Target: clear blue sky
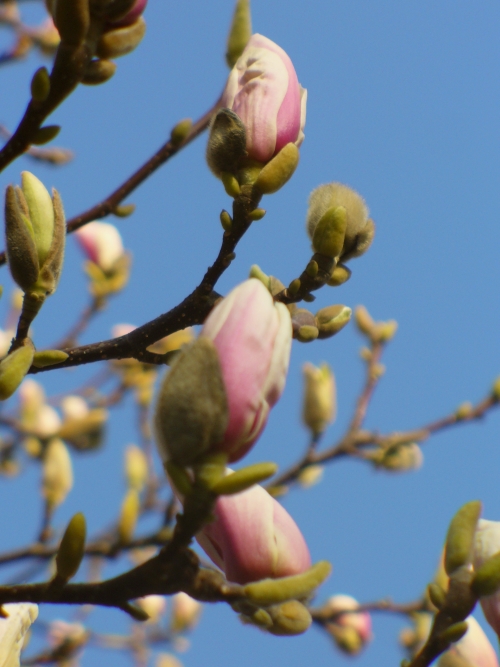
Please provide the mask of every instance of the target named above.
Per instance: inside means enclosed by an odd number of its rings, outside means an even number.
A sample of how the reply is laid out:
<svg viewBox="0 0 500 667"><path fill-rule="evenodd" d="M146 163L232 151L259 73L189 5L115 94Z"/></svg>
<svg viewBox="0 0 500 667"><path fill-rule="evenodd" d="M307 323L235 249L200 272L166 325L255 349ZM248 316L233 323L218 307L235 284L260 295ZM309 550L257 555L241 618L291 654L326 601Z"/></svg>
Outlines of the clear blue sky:
<svg viewBox="0 0 500 667"><path fill-rule="evenodd" d="M448 413L463 401L483 398L500 370L498 287L500 283L499 241L500 113L500 7L497 2L368 0L253 1L254 29L275 41L291 55L301 83L309 92L308 116L298 172L281 192L263 201L268 213L241 242L235 261L218 286L223 292L245 278L252 263L288 282L302 270L311 250L303 227L308 193L321 182L342 181L364 195L378 228L374 244L365 257L352 261L353 279L342 288L321 290L316 304L365 304L376 319L396 318L400 328L386 355L387 373L371 407L367 425L384 432L416 427ZM420 472L392 477L355 461L336 462L327 469L322 484L308 491L294 491L284 501L306 536L314 559L331 559L335 573L320 591L318 601L336 592L348 593L365 602L389 596L400 602L415 599L431 578L450 517L462 503L478 497L484 501L486 518L500 520L500 416L494 411L482 423L462 426L431 439L423 447L425 462ZM114 80L98 88L81 87L52 117L63 129L56 142L74 149L77 159L65 168L53 169L21 159L0 176L0 188L19 180L19 171L29 169L61 192L68 216L78 213L108 194L161 144L179 118L200 116L216 99L228 74L222 57L233 4L231 0L174 3L169 0L150 0L145 16L149 26L146 39L133 55L121 59ZM85 335L85 343L108 337L113 322L142 323L175 305L194 287L216 254L221 234L218 213L231 202L204 164L204 136L160 170L129 199L138 206L134 216L118 224L126 244L134 252L133 281ZM348 422L362 379L359 336L352 325L332 340L305 345L295 343L287 390L249 461L275 459L283 468L302 454L307 434L299 422L302 363L328 361L336 373L339 395L338 422L328 431L325 445L334 442ZM316 629L296 639L275 638L241 626L230 608L208 607L188 653L180 657L187 667L216 663L219 667L285 664L289 667L340 664L345 660ZM77 509L86 512L92 533L115 516L122 491L122 450L136 438L129 406L112 422L108 446L101 454L77 460L75 489L56 517L61 526ZM38 524L38 471L32 467L22 480L0 480L0 550L30 542ZM61 286L35 323L35 340L41 347L58 338L87 300L80 256L71 238ZM27 102L30 78L40 60L31 56L26 62L1 68L0 121L13 129ZM355 663L361 667L398 664L403 656L395 642L403 621L379 614L374 619L375 641ZM50 394L78 385L81 372L50 372L43 378ZM118 611L99 615L103 632L123 629L126 623ZM40 16L36 3L23 3L28 17ZM123 656L106 654L110 666L126 663ZM82 665L96 664L97 655L91 651ZM1 284L10 284L4 267ZM0 46L9 42L1 31Z"/></svg>

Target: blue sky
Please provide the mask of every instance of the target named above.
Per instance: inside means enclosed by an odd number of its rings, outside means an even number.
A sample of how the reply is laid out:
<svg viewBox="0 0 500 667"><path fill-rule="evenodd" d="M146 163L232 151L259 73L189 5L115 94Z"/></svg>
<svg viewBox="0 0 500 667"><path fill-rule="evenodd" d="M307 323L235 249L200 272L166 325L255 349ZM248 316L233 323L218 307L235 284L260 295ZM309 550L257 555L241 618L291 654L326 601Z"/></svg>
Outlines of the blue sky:
<svg viewBox="0 0 500 667"><path fill-rule="evenodd" d="M369 253L351 263L352 279L338 290L322 289L314 306L364 304L376 319L396 319L400 327L385 356L387 371L370 409L366 426L384 432L413 428L449 413L464 400L477 401L487 394L500 369L498 297L499 260L500 95L498 91L500 8L496 2L364 0L295 0L289 2L253 0L254 30L274 40L288 52L309 95L307 122L299 167L291 182L277 194L264 199L267 217L255 224L237 249L237 257L218 285L223 293L245 278L254 262L286 283L301 272L311 253L304 227L308 193L320 183L340 180L364 195L378 229ZM387 475L357 461L337 461L326 469L323 482L309 491L293 491L283 501L305 534L314 559L331 559L335 572L318 594L319 601L338 591L369 601L389 596L400 602L415 599L432 577L449 519L462 503L477 497L484 501L486 518L500 520L499 416L494 410L483 422L454 428L425 442L423 469L406 475ZM145 15L149 32L137 51L119 61L116 76L102 87L81 87L51 117L63 127L56 143L75 150L75 162L59 170L20 159L0 176L0 188L19 180L19 171L28 169L61 192L68 217L78 213L107 195L162 144L178 119L199 116L215 101L228 74L223 57L232 1L174 3L167 0L151 0ZM202 137L152 176L129 200L138 206L133 217L116 223L135 258L131 284L88 329L84 343L108 337L113 322L141 324L178 303L195 286L216 255L221 234L218 215L231 202L203 162L206 137ZM351 325L333 339L308 345L294 344L287 390L248 461L275 459L282 468L299 458L308 437L300 422L301 366L305 361L330 363L335 371L339 395L338 419L325 436L324 445L334 443L347 425L364 376L358 352L363 341ZM344 659L316 629L294 639L274 638L240 625L232 610L219 606L207 608L189 651L181 657L184 664L255 665L343 664ZM77 509L86 512L92 533L115 517L123 487L122 450L137 438L130 403L113 420L104 452L75 461L75 488L55 519L61 526ZM60 336L87 301L81 257L70 238L62 283L35 323L35 340L41 348ZM0 481L0 500L10 510L0 513L1 550L30 542L38 526L38 471L33 467L20 479ZM13 129L27 104L30 79L40 60L32 55L24 63L1 67L0 122ZM395 641L404 622L379 613L374 619L375 642L355 662L360 666L398 664L403 656ZM75 387L96 369L47 373L43 380L49 394ZM123 630L126 623L118 611L97 615L103 631ZM29 21L42 16L37 2L21 3ZM110 665L126 664L123 655L106 654ZM8 45L9 35L0 31L0 46ZM91 665L97 654L90 652L82 665ZM11 283L4 267L1 284Z"/></svg>

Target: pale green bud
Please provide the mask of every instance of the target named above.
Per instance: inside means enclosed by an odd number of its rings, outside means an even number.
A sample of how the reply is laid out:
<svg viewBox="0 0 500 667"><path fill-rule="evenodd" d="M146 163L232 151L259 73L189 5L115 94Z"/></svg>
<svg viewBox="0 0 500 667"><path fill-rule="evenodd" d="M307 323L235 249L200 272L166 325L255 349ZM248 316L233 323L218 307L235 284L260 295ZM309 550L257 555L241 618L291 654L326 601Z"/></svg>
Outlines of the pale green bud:
<svg viewBox="0 0 500 667"><path fill-rule="evenodd" d="M421 450L417 443L412 442L408 443L402 443L381 451L379 457L375 457L375 464L391 472L405 472L418 469L422 466L423 460L423 455ZM374 367L375 377L380 377L381 369Z"/></svg>
<svg viewBox="0 0 500 667"><path fill-rule="evenodd" d="M40 267L47 257L51 247L54 231L54 209L52 200L48 191L39 179L29 172L25 171L21 175L22 189L28 208L30 221L32 226Z"/></svg>
<svg viewBox="0 0 500 667"><path fill-rule="evenodd" d="M117 65L110 60L99 58L95 58L89 62L81 81L84 85L98 85L106 82L112 78L116 71Z"/></svg>
<svg viewBox="0 0 500 667"><path fill-rule="evenodd" d="M140 505L139 495L136 489L133 488L128 490L122 503L118 524L118 533L120 542L127 544L132 539L139 515Z"/></svg>
<svg viewBox="0 0 500 667"><path fill-rule="evenodd" d="M77 572L83 558L84 554L86 535L86 522L83 513L77 513L71 519L63 535L56 557L56 563L57 577L65 581L70 580Z"/></svg>
<svg viewBox="0 0 500 667"><path fill-rule="evenodd" d="M36 145L43 145L53 140L59 133L61 128L57 125L46 125L48 126L41 127L35 132L31 139L31 144Z"/></svg>
<svg viewBox="0 0 500 667"><path fill-rule="evenodd" d="M312 237L312 246L314 251L335 259L340 256L344 243L347 224L347 212L344 206L330 207L322 216L315 227Z"/></svg>
<svg viewBox="0 0 500 667"><path fill-rule="evenodd" d="M312 192L309 199L309 207L306 224L308 233L313 242L312 246L316 248L314 237L318 226L324 215L330 210L342 207L346 210L346 224L344 240L342 247L335 256L340 256L342 261L346 261L363 253L370 245L374 235L374 222L368 218L368 209L360 195L350 188L339 183L332 183L321 185Z"/></svg>
<svg viewBox="0 0 500 667"><path fill-rule="evenodd" d="M295 171L298 165L300 155L299 150L296 145L292 143L288 143L263 167L254 183L254 190L261 194L271 194L276 192L287 183Z"/></svg>
<svg viewBox="0 0 500 667"><path fill-rule="evenodd" d="M343 305L333 305L319 310L315 315L316 325L318 328L318 337L321 339L326 339L336 334L347 325L350 320L352 312L351 308Z"/></svg>
<svg viewBox="0 0 500 667"><path fill-rule="evenodd" d="M471 585L472 591L479 597L489 596L497 592L500 588L500 553L497 553L481 565L477 570Z"/></svg>
<svg viewBox="0 0 500 667"><path fill-rule="evenodd" d="M290 600L307 598L330 574L332 567L327 561L320 561L303 573L296 575L274 579L266 579L245 585L243 591L246 598L251 602L260 606L267 606L276 604Z"/></svg>
<svg viewBox="0 0 500 667"><path fill-rule="evenodd" d="M448 531L446 541L444 563L446 573L450 575L459 568L470 563L472 558L475 532L482 508L481 501L471 501L460 508L451 521Z"/></svg>
<svg viewBox="0 0 500 667"><path fill-rule="evenodd" d="M43 350L45 351L35 352L33 360L33 366L39 368L43 368L61 363L65 361L69 356L68 354L61 350Z"/></svg>
<svg viewBox="0 0 500 667"><path fill-rule="evenodd" d="M50 440L45 453L43 464L42 487L42 494L45 498L47 503L50 507L57 507L63 502L73 485L73 476L71 459L67 448L63 441L59 438L54 438Z"/></svg>
<svg viewBox="0 0 500 667"><path fill-rule="evenodd" d="M358 329L361 333L369 337L371 337L376 326L374 321L367 310L365 306L361 305L355 309L355 322Z"/></svg>
<svg viewBox="0 0 500 667"><path fill-rule="evenodd" d="M14 393L23 380L32 364L34 353L34 348L32 343L28 340L22 347L20 347L10 354L0 362L0 401L6 400Z"/></svg>
<svg viewBox="0 0 500 667"><path fill-rule="evenodd" d="M441 586L433 582L428 585L427 589L427 593L429 598L432 603L438 610L442 608L446 601L446 593Z"/></svg>
<svg viewBox="0 0 500 667"><path fill-rule="evenodd" d="M304 387L302 417L305 424L311 431L315 437L323 432L330 423L334 420L336 411L336 398L335 381L334 376L328 364L324 363L319 367L315 367L313 364L307 363L303 366L304 382Z"/></svg>
<svg viewBox="0 0 500 667"><path fill-rule="evenodd" d="M230 474L224 477L211 486L211 491L218 495L231 495L242 492L254 485L259 484L274 475L277 471L278 467L275 463L269 462L264 462L248 466Z"/></svg>
<svg viewBox="0 0 500 667"><path fill-rule="evenodd" d="M173 145L176 146L180 145L188 136L193 124L192 120L189 118L185 118L178 122L171 131L170 140Z"/></svg>
<svg viewBox="0 0 500 667"><path fill-rule="evenodd" d="M256 278L262 282L266 288L270 290L270 277L262 271L258 265L252 265L249 274L249 278Z"/></svg>
<svg viewBox="0 0 500 667"><path fill-rule="evenodd" d="M130 25L114 29L106 32L101 36L97 45L96 54L99 58L107 59L114 58L126 55L134 50L142 40L146 31L146 24L142 16Z"/></svg>
<svg viewBox="0 0 500 667"><path fill-rule="evenodd" d="M279 636L295 636L304 633L310 626L312 622L312 618L308 609L300 602L296 600L291 600L278 605L270 607L266 610L272 619L272 625L266 629L271 634Z"/></svg>
<svg viewBox="0 0 500 667"><path fill-rule="evenodd" d="M266 212L264 209L260 208L256 208L249 213L249 219L253 221L257 221L261 220L265 216Z"/></svg>
<svg viewBox="0 0 500 667"><path fill-rule="evenodd" d="M241 189L237 179L232 173L226 172L225 171L220 173L220 178L223 184L224 188L229 197L235 198L240 195Z"/></svg>
<svg viewBox="0 0 500 667"><path fill-rule="evenodd" d="M306 325L302 325L294 332L294 336L299 342L306 343L311 342L317 339L319 334L319 330L316 326Z"/></svg>
<svg viewBox="0 0 500 667"><path fill-rule="evenodd" d="M48 71L46 67L39 67L34 74L31 83L31 94L34 102L44 102L48 97L50 90L50 79Z"/></svg>
<svg viewBox="0 0 500 667"><path fill-rule="evenodd" d="M348 267L341 264L337 264L333 270L329 279L326 283L330 286L339 286L343 284L349 280L351 276L351 271Z"/></svg>
<svg viewBox="0 0 500 667"><path fill-rule="evenodd" d="M226 58L229 68L232 68L243 52L252 34L252 30L250 4L250 0L237 0L232 23L228 36Z"/></svg>
<svg viewBox="0 0 500 667"><path fill-rule="evenodd" d="M143 489L148 479L148 462L143 450L135 445L130 445L126 448L125 455L125 475L128 487L136 490L140 493Z"/></svg>

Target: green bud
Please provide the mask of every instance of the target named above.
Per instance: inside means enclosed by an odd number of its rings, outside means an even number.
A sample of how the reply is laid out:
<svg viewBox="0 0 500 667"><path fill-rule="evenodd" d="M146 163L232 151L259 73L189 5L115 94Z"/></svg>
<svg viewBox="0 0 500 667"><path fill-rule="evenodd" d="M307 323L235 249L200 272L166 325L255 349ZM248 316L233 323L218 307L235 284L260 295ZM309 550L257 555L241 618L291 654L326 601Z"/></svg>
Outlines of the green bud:
<svg viewBox="0 0 500 667"><path fill-rule="evenodd" d="M430 600L434 606L438 609L442 609L446 601L446 592L438 584L434 583L430 583L427 588L427 592Z"/></svg>
<svg viewBox="0 0 500 667"><path fill-rule="evenodd" d="M48 71L46 67L39 67L34 74L31 83L31 95L34 102L42 103L46 100L50 92L50 79Z"/></svg>
<svg viewBox="0 0 500 667"><path fill-rule="evenodd" d="M229 67L232 68L242 53L252 34L252 30L250 6L249 0L237 0L232 22L228 37L227 45L226 60Z"/></svg>
<svg viewBox="0 0 500 667"><path fill-rule="evenodd" d="M191 118L185 118L178 122L174 127L171 132L170 141L174 146L178 146L186 139L190 132L193 124Z"/></svg>
<svg viewBox="0 0 500 667"><path fill-rule="evenodd" d="M255 209L249 213L249 219L253 221L258 221L262 219L265 215L267 211L261 208L257 208Z"/></svg>
<svg viewBox="0 0 500 667"><path fill-rule="evenodd" d="M347 212L344 206L338 206L327 210L320 219L314 230L312 238L312 244L314 251L330 257L335 258L339 256L343 247L347 223Z"/></svg>
<svg viewBox="0 0 500 667"><path fill-rule="evenodd" d="M9 185L6 190L5 209L6 249L9 269L14 280L25 293L36 283L39 273L39 263L33 230L26 201L20 188Z"/></svg>
<svg viewBox="0 0 500 667"><path fill-rule="evenodd" d="M343 284L349 280L351 276L351 270L347 267L341 264L337 264L333 270L329 279L326 283L330 286L339 286Z"/></svg>
<svg viewBox="0 0 500 667"><path fill-rule="evenodd" d="M376 326L374 321L365 307L366 306L360 305L355 310L355 322L358 329L361 333L369 337L371 337Z"/></svg>
<svg viewBox="0 0 500 667"><path fill-rule="evenodd" d="M492 392L492 398L497 401L500 401L500 377L498 377L495 381L492 387L491 394Z"/></svg>
<svg viewBox="0 0 500 667"><path fill-rule="evenodd" d="M301 286L301 282L300 279L295 279L288 285L288 290L293 297L299 290Z"/></svg>
<svg viewBox="0 0 500 667"><path fill-rule="evenodd" d="M450 626L439 635L439 639L453 643L459 641L466 633L468 629L468 625L466 621L462 621L454 624Z"/></svg>
<svg viewBox="0 0 500 667"><path fill-rule="evenodd" d="M262 282L267 289L270 289L270 277L262 271L258 265L252 265L249 274L249 278L256 278Z"/></svg>
<svg viewBox="0 0 500 667"><path fill-rule="evenodd" d="M53 14L53 18L63 43L73 46L79 46L86 38L90 23L89 0L58 0L55 4L55 10Z"/></svg>
<svg viewBox="0 0 500 667"><path fill-rule="evenodd" d="M319 267L317 262L313 260L311 260L308 264L306 268L306 274L312 278L316 277L318 273Z"/></svg>
<svg viewBox="0 0 500 667"><path fill-rule="evenodd" d="M254 189L261 194L271 194L276 192L284 186L294 173L298 165L299 159L299 149L292 143L288 143L270 160L263 168L254 183Z"/></svg>
<svg viewBox="0 0 500 667"><path fill-rule="evenodd" d="M131 541L138 520L140 505L139 495L136 489L129 489L126 494L121 507L118 523L118 533L120 542L125 544Z"/></svg>
<svg viewBox="0 0 500 667"><path fill-rule="evenodd" d="M500 589L500 553L497 553L480 566L477 570L471 585L472 590L477 597L482 597L494 594Z"/></svg>
<svg viewBox="0 0 500 667"><path fill-rule="evenodd" d="M243 589L245 597L251 602L260 606L267 606L276 604L290 600L307 598L330 574L332 567L327 561L320 561L303 573L296 575L274 579L266 579L248 584Z"/></svg>
<svg viewBox="0 0 500 667"><path fill-rule="evenodd" d="M38 129L34 134L31 140L31 144L36 145L43 145L51 141L59 134L61 127L57 125L48 125Z"/></svg>
<svg viewBox="0 0 500 667"><path fill-rule="evenodd" d="M468 565L471 561L473 549L475 532L482 508L481 501L471 501L460 508L451 521L448 531L445 546L444 565L446 573L450 576L454 571L463 566Z"/></svg>
<svg viewBox="0 0 500 667"><path fill-rule="evenodd" d="M241 191L240 186L235 176L228 172L221 172L220 177L226 192L230 197L235 198L240 195Z"/></svg>
<svg viewBox="0 0 500 667"><path fill-rule="evenodd" d="M464 420L470 417L473 411L473 405L469 402L464 402L458 407L455 413L455 416L458 421Z"/></svg>
<svg viewBox="0 0 500 667"><path fill-rule="evenodd" d="M167 474L170 478L175 488L183 497L187 497L192 492L192 484L189 476L184 467L178 465L172 461L167 461L164 465Z"/></svg>
<svg viewBox="0 0 500 667"><path fill-rule="evenodd" d="M49 193L41 181L29 172L25 171L21 175L22 191L24 195L28 209L40 266L43 264L49 253L53 238L54 232L54 221L55 217L53 203Z"/></svg>
<svg viewBox="0 0 500 667"><path fill-rule="evenodd" d="M307 293L302 296L304 302L310 303L314 302L316 300L316 296L311 293Z"/></svg>
<svg viewBox="0 0 500 667"><path fill-rule="evenodd" d="M327 425L333 422L336 412L336 396L335 379L333 373L328 364L323 363L319 368L310 363L306 363L303 367L304 379L304 390L303 397L302 418L304 423L310 430L315 437L326 429Z"/></svg>
<svg viewBox="0 0 500 667"><path fill-rule="evenodd" d="M52 199L54 214L54 224L52 241L49 252L43 264L40 268L39 277L37 283L37 288L42 289L45 294L49 295L53 293L57 287L62 269L64 257L66 234L65 216L61 199L57 191L53 188L53 195Z"/></svg>
<svg viewBox="0 0 500 667"><path fill-rule="evenodd" d="M223 108L218 111L214 116L211 122L207 146L206 155L207 164L215 176L220 177L223 172L225 172L236 175L240 161L247 155L246 146L246 130L244 125L238 115L229 109Z"/></svg>
<svg viewBox="0 0 500 667"><path fill-rule="evenodd" d="M70 580L77 572L83 558L84 554L86 535L86 522L83 513L77 513L71 519L65 531L61 541L55 561L56 561L57 577L66 581Z"/></svg>
<svg viewBox="0 0 500 667"><path fill-rule="evenodd" d="M220 221L223 228L225 232L230 232L232 227L232 219L230 215L227 210L222 210L220 216Z"/></svg>
<svg viewBox="0 0 500 667"><path fill-rule="evenodd" d="M112 213L119 218L124 218L128 217L134 213L136 208L135 204L129 204L116 206Z"/></svg>
<svg viewBox="0 0 500 667"><path fill-rule="evenodd" d="M110 60L99 58L95 58L89 62L81 81L84 85L99 85L106 82L112 78L116 71L117 65Z"/></svg>
<svg viewBox="0 0 500 667"><path fill-rule="evenodd" d="M155 423L158 443L164 462L171 460L182 466L191 464L222 441L228 419L227 399L217 351L211 340L202 337L185 347L175 360L160 389L158 401L156 406Z"/></svg>
<svg viewBox="0 0 500 667"><path fill-rule="evenodd" d="M34 353L34 349L32 341L28 340L23 346L18 348L6 357L0 363L0 401L6 400L14 393L26 375L32 364Z"/></svg>
<svg viewBox="0 0 500 667"><path fill-rule="evenodd" d="M277 471L278 467L275 463L269 462L264 462L251 465L230 474L217 481L211 488L212 492L218 495L231 495L242 492L251 487L264 481L274 475Z"/></svg>
<svg viewBox="0 0 500 667"><path fill-rule="evenodd" d="M328 338L336 334L347 325L350 320L352 312L351 308L343 305L333 305L319 310L315 316L316 323L319 332L318 337L322 339Z"/></svg>
<svg viewBox="0 0 500 667"><path fill-rule="evenodd" d="M146 31L146 23L141 15L133 24L108 31L101 36L97 45L96 54L99 58L106 59L114 58L126 55L134 50L142 40Z"/></svg>
<svg viewBox="0 0 500 667"><path fill-rule="evenodd" d="M43 368L61 363L65 361L69 356L67 353L61 350L43 350L45 351L35 352L33 360L33 366L39 368Z"/></svg>
<svg viewBox="0 0 500 667"><path fill-rule="evenodd" d="M311 342L317 339L319 335L319 331L317 327L309 325L303 325L298 328L294 333L294 337L300 342L305 343Z"/></svg>
<svg viewBox="0 0 500 667"><path fill-rule="evenodd" d="M312 622L312 618L308 609L300 602L296 600L291 600L269 608L267 610L272 620L272 626L266 629L270 633L277 636L295 636L304 633L310 626Z"/></svg>
<svg viewBox="0 0 500 667"><path fill-rule="evenodd" d="M265 630L272 626L272 619L270 615L266 610L262 609L258 609L250 616L243 615L239 618L245 623L250 623L260 628Z"/></svg>

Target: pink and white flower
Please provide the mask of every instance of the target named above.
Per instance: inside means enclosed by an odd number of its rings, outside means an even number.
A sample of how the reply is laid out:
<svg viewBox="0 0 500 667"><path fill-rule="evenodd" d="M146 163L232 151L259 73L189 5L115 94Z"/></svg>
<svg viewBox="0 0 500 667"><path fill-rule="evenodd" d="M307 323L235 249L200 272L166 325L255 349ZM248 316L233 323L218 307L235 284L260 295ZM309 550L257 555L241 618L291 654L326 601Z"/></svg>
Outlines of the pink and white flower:
<svg viewBox="0 0 500 667"><path fill-rule="evenodd" d="M80 246L90 261L96 264L105 272L111 271L116 263L124 254L124 250L121 237L115 226L111 224L98 221L94 221L80 228L75 232L75 236Z"/></svg>
<svg viewBox="0 0 500 667"><path fill-rule="evenodd" d="M227 452L230 462L239 460L245 455L262 431L267 421L270 409L278 400L284 388L289 361L292 334L291 321L288 309L281 303L274 303L269 292L258 279L250 279L236 287L212 311L205 322L201 334L211 339L217 350L228 400L229 420L223 441L217 450Z"/></svg>
<svg viewBox="0 0 500 667"><path fill-rule="evenodd" d="M299 529L292 518L281 505L260 486L254 486L244 492L229 496L220 496L216 503L214 512L215 520L204 527L197 537L197 541L214 563L223 570L228 580L242 584L266 578L277 578L302 573L311 566L311 559L307 545Z"/></svg>
<svg viewBox="0 0 500 667"><path fill-rule="evenodd" d="M307 91L300 86L293 64L285 51L269 39L259 34L254 34L230 73L222 98L221 106L233 110L239 117L245 126L247 134L247 146L248 156L260 162L266 163L287 144L291 142L300 146L304 138L303 128L305 124Z"/></svg>

